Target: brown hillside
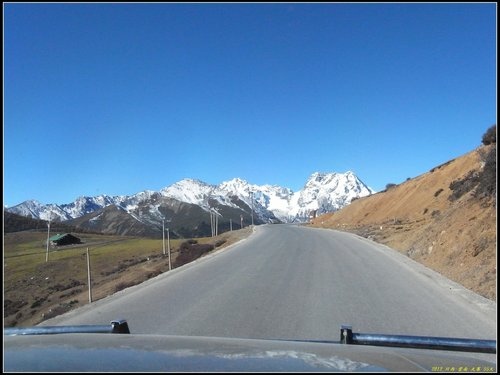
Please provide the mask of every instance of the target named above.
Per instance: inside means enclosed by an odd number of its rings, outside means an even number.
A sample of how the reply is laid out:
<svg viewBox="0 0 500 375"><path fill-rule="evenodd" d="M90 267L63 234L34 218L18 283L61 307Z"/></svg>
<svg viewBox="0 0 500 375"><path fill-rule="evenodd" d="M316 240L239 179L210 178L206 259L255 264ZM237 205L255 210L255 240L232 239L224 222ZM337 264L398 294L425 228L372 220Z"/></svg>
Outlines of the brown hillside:
<svg viewBox="0 0 500 375"><path fill-rule="evenodd" d="M356 200L342 210L321 216L313 220L311 225L353 232L395 249L471 290L488 298L496 301L496 201L495 194L486 197L477 193L478 177L482 173L486 157L491 150L495 150L496 145L482 146L467 154L443 164L415 178L376 194ZM465 181L474 188L453 201L448 198L459 190L450 188L450 183L460 180Z"/></svg>

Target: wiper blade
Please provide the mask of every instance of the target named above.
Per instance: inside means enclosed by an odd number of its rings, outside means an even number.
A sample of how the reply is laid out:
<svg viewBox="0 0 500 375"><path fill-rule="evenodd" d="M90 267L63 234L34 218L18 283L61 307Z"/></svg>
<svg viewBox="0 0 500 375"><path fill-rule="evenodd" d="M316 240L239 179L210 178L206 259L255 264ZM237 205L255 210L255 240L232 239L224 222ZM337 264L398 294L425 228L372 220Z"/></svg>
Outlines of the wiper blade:
<svg viewBox="0 0 500 375"><path fill-rule="evenodd" d="M130 333L127 322L126 320L113 320L110 325L86 325L64 326L47 326L25 327L14 327L4 328L4 335L12 336L23 335L39 335L52 334L75 333L111 333L128 334Z"/></svg>
<svg viewBox="0 0 500 375"><path fill-rule="evenodd" d="M356 333L352 332L352 327L348 325L342 325L340 333L340 340L341 344L383 346L398 347L442 350L471 352L496 353L496 340L483 340L477 339L455 338L424 336L391 335L379 334Z"/></svg>

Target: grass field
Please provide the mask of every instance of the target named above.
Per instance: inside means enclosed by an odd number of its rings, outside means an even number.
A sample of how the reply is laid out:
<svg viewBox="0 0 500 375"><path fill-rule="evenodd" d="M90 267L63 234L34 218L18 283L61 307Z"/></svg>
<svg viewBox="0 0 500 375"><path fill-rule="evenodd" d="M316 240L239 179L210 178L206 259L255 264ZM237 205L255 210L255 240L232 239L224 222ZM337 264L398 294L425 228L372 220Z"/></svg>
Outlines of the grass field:
<svg viewBox="0 0 500 375"><path fill-rule="evenodd" d="M72 233L82 240L82 244L65 246L55 249L50 247L46 263L47 247L47 234L42 232L27 232L4 233L4 326L30 326L89 302L89 293L87 263L87 247L89 251L91 282L91 299L95 301L130 286L135 285L169 270L169 260L167 255L163 255L163 244L162 240L144 238ZM171 256L171 268L175 268L217 248L222 248L251 234L249 227L239 231L227 232L216 237L202 238L189 241L185 239L170 240ZM165 249L168 254L168 244L165 238Z"/></svg>

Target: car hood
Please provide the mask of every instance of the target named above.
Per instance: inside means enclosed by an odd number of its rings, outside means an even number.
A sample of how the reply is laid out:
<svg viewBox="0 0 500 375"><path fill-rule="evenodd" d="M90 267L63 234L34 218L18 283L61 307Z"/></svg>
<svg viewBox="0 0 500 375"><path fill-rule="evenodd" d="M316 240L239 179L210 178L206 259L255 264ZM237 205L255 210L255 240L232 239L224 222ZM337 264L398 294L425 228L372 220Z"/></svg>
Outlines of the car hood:
<svg viewBox="0 0 500 375"><path fill-rule="evenodd" d="M72 371L78 372L117 371L147 372L162 371L195 372L267 372L372 371L390 371L403 372L426 371L496 371L496 354L454 352L437 350L349 345L336 343L277 340L243 339L185 336L146 335L140 334L114 335L83 333L25 336L4 336L4 370L33 372Z"/></svg>

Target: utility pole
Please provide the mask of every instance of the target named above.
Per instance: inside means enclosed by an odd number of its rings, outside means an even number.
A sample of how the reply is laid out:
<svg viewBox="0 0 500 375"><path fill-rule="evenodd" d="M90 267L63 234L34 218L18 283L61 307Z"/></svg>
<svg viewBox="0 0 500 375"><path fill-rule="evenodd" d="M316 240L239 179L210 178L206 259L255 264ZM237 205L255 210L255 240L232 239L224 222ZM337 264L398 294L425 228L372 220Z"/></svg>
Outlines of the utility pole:
<svg viewBox="0 0 500 375"><path fill-rule="evenodd" d="M168 247L168 254L169 266L169 270L171 270L171 257L170 242L169 229L167 226L167 235L168 241L167 239Z"/></svg>
<svg viewBox="0 0 500 375"><path fill-rule="evenodd" d="M170 243L169 226L167 226L167 236L168 254L168 258L169 270L171 270L171 252ZM165 248L165 217L162 217L162 221L163 235L162 239L163 243L163 255L166 255ZM168 219L166 223L170 223L172 219Z"/></svg>
<svg viewBox="0 0 500 375"><path fill-rule="evenodd" d="M212 238L214 235L214 222L213 222L214 220L212 208L210 208L210 217L211 233Z"/></svg>
<svg viewBox="0 0 500 375"><path fill-rule="evenodd" d="M216 236L217 234L217 217L215 209L214 208L213 214L214 230L213 236Z"/></svg>
<svg viewBox="0 0 500 375"><path fill-rule="evenodd" d="M210 209L211 229L211 236L213 237L218 235L218 219L219 213L213 208Z"/></svg>
<svg viewBox="0 0 500 375"><path fill-rule="evenodd" d="M89 303L93 302L92 301L91 286L91 280L90 263L89 253L89 249L87 246L87 252L86 250L87 258L87 263L88 279L89 297Z"/></svg>
<svg viewBox="0 0 500 375"><path fill-rule="evenodd" d="M46 262L48 262L49 249L49 245L50 229L51 213L49 213L49 220L47 225L48 225L47 243L46 254Z"/></svg>
<svg viewBox="0 0 500 375"><path fill-rule="evenodd" d="M232 233L232 220L230 217L230 230Z"/></svg>
<svg viewBox="0 0 500 375"><path fill-rule="evenodd" d="M163 255L165 255L165 228L164 224L165 220L166 219L162 218L162 229L163 227L162 233L162 237L163 251Z"/></svg>
<svg viewBox="0 0 500 375"><path fill-rule="evenodd" d="M240 217L240 221L241 225L240 223L240 229L243 229L243 216L241 213Z"/></svg>
<svg viewBox="0 0 500 375"><path fill-rule="evenodd" d="M219 217L218 212L215 211L214 213L215 215L215 236L219 235L218 234L218 223Z"/></svg>
<svg viewBox="0 0 500 375"><path fill-rule="evenodd" d="M251 224L253 229L254 223L254 217L253 219L254 211L253 195L253 191L250 191L251 203Z"/></svg>

